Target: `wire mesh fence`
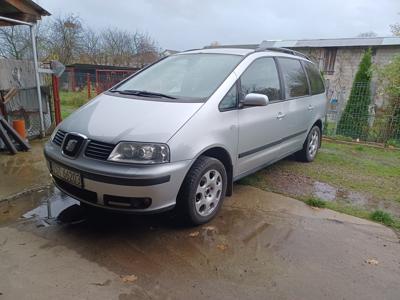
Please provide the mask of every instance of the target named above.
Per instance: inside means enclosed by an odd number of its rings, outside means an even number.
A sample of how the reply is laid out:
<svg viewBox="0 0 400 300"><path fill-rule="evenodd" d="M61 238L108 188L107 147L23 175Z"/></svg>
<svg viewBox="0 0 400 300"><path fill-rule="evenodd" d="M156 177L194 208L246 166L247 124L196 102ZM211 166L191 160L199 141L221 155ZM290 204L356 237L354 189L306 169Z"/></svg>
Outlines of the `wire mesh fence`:
<svg viewBox="0 0 400 300"><path fill-rule="evenodd" d="M330 99L328 106L327 113L325 117L324 135L330 137L388 144L392 144L396 146L400 146L400 104L398 108L386 104L383 108L378 108L375 104L371 95L369 85L364 83L355 83L348 100L343 93L338 93L337 97ZM60 93L62 118L64 118L76 109L81 106L94 97L119 82L133 73L133 71L125 70L97 70L91 73L83 72L72 72L67 70L60 79Z"/></svg>
<svg viewBox="0 0 400 300"><path fill-rule="evenodd" d="M33 62L28 60L0 59L0 112L10 125L17 120L24 120L26 133L27 138L32 139L41 135L41 118L35 78L35 74ZM43 115L43 126L45 132L49 132L53 126L52 103L51 76L47 74L40 74L40 86L42 103L41 103Z"/></svg>
<svg viewBox="0 0 400 300"><path fill-rule="evenodd" d="M75 70L67 69L63 74L59 80L59 90L61 105L61 114L63 119L75 110L99 94L108 89L132 74L136 70L103 70L105 69L97 70L93 69L88 72L82 72Z"/></svg>
<svg viewBox="0 0 400 300"><path fill-rule="evenodd" d="M375 105L370 92L369 85L364 83L355 83L351 93L349 99L345 99L341 93L337 98L330 99L325 120L324 134L327 136L370 142L382 143L387 144L400 145L400 106L387 104L380 108Z"/></svg>

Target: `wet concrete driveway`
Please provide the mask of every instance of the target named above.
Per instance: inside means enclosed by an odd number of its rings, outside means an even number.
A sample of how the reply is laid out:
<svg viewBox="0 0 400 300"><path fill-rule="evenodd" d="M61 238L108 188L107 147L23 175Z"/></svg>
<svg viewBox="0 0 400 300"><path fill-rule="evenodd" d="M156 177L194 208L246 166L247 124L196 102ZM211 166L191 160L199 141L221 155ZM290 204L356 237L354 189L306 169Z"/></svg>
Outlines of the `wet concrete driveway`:
<svg viewBox="0 0 400 300"><path fill-rule="evenodd" d="M399 239L393 231L380 225L324 209L313 209L298 201L279 195L244 186L235 186L234 197L227 198L222 211L214 221L201 227L185 228L175 225L168 215L140 217L97 213L88 214L76 207L72 198L62 197L56 189L37 193L37 199L45 200L50 196L53 203L52 213L56 214L64 208L70 206L60 217L68 223L42 222L40 216L48 212L45 205L25 215L27 219L12 221L10 217L0 228L0 299L242 299L400 299L400 248Z"/></svg>

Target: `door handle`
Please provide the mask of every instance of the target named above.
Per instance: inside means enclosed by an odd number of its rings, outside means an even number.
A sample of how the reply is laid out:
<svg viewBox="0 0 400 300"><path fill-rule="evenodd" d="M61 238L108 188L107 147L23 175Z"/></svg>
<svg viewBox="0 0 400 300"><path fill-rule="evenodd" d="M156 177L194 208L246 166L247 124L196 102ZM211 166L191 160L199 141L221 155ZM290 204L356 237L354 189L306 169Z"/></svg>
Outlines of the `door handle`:
<svg viewBox="0 0 400 300"><path fill-rule="evenodd" d="M313 111L314 107L314 106L310 104L308 107L309 112L310 111Z"/></svg>
<svg viewBox="0 0 400 300"><path fill-rule="evenodd" d="M277 115L277 119L280 120L282 119L287 115L281 112L280 111Z"/></svg>

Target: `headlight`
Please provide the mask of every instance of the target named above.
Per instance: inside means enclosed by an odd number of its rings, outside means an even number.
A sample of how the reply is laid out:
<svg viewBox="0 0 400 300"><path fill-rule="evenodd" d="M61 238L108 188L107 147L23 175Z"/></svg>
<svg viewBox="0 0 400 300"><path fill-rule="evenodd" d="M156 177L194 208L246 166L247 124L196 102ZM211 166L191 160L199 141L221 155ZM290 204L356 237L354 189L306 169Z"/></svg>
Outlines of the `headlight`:
<svg viewBox="0 0 400 300"><path fill-rule="evenodd" d="M131 142L120 142L114 149L108 158L108 160L112 161L132 163L146 164L150 164L163 163L169 162L170 156L169 149L166 144L145 143Z"/></svg>

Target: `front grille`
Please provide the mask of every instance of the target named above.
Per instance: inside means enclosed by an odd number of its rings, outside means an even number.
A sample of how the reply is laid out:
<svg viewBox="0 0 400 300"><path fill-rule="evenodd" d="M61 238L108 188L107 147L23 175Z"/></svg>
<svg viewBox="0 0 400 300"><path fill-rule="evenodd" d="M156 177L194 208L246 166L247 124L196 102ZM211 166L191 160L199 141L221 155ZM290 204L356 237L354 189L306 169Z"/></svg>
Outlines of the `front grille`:
<svg viewBox="0 0 400 300"><path fill-rule="evenodd" d="M111 153L115 146L115 145L107 143L91 140L93 141L90 141L86 148L85 153L86 156L92 158L102 160L107 160L107 159Z"/></svg>
<svg viewBox="0 0 400 300"><path fill-rule="evenodd" d="M57 178L53 176L53 178L57 186L64 191L72 196L77 198L78 199L84 200L93 203L97 203L97 193L77 187Z"/></svg>
<svg viewBox="0 0 400 300"><path fill-rule="evenodd" d="M52 141L56 144L56 145L61 146L62 143L64 139L66 132L62 131L63 130L58 130L54 137Z"/></svg>

